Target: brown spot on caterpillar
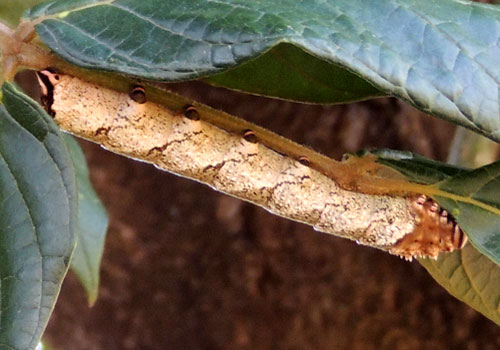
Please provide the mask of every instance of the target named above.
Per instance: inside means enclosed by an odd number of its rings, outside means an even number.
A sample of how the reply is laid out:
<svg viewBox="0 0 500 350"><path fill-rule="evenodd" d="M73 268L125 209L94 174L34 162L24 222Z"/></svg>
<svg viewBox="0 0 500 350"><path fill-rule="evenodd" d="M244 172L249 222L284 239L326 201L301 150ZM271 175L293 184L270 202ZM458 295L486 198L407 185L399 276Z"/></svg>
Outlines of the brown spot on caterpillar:
<svg viewBox="0 0 500 350"><path fill-rule="evenodd" d="M134 101L139 104L144 104L146 101L146 96L145 89L141 86L135 86L130 90L129 94L130 98Z"/></svg>
<svg viewBox="0 0 500 350"><path fill-rule="evenodd" d="M154 147L148 151L147 155L150 155L154 153L161 153L169 146L167 145L162 145L164 146L160 146Z"/></svg>
<svg viewBox="0 0 500 350"><path fill-rule="evenodd" d="M450 252L464 247L467 242L467 237L458 225L455 219L445 210L440 207L437 202L424 195L411 199L411 208L415 215L416 219L416 226L413 232L400 239L394 246L390 248L390 252L411 261L413 257L418 257L427 256L436 258L441 251Z"/></svg>
<svg viewBox="0 0 500 350"><path fill-rule="evenodd" d="M95 134L96 136L101 135L107 135L109 132L111 128L109 127L102 127L98 128L95 132Z"/></svg>
<svg viewBox="0 0 500 350"><path fill-rule="evenodd" d="M310 165L310 161L307 157L303 156L301 156L298 158L298 162L303 165L305 166L309 166Z"/></svg>
<svg viewBox="0 0 500 350"><path fill-rule="evenodd" d="M194 106L190 105L189 105L184 108L184 113L183 113L185 117L191 120L196 121L200 120L200 116L198 112Z"/></svg>
<svg viewBox="0 0 500 350"><path fill-rule="evenodd" d="M258 139L256 135L252 130L248 129L247 129L243 131L243 138L248 142L253 143L257 143L258 141Z"/></svg>

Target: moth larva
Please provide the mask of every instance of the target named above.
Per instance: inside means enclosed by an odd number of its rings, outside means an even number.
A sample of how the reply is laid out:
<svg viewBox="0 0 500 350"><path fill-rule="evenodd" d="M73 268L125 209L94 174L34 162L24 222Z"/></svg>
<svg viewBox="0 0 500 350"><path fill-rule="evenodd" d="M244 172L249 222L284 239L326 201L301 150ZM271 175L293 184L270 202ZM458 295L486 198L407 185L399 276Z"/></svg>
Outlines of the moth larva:
<svg viewBox="0 0 500 350"><path fill-rule="evenodd" d="M360 243L379 248L409 259L415 256L437 256L440 251L449 251L460 248L466 242L466 238L451 216L439 209L436 203L425 197L398 197L386 195L371 195L346 190L340 187L333 179L310 166L309 157L292 157L278 152L263 144L261 137L249 128L237 133L226 130L203 119L198 110L190 104L179 111L171 110L163 106L146 100L144 88L136 87L128 94L101 87L73 77L42 71L39 75L48 110L63 130L100 144L111 151L154 164L158 168L202 182L220 191L261 206L278 215L311 225L318 230L354 240Z"/></svg>

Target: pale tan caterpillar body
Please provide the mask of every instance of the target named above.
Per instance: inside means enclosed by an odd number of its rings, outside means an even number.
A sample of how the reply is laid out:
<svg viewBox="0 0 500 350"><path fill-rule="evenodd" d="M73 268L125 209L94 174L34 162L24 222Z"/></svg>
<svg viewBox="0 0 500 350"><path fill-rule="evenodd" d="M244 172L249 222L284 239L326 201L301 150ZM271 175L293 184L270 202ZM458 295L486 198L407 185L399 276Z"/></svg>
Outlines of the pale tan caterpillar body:
<svg viewBox="0 0 500 350"><path fill-rule="evenodd" d="M309 159L304 156L295 158L278 152L264 145L252 129L246 129L237 134L205 121L194 106L187 106L181 111L170 110L161 105L146 100L145 89L139 86L132 89L129 94L116 91L86 82L74 77L43 71L39 74L46 106L61 129L100 144L111 151L154 164L158 168L205 183L217 190L261 206L278 215L311 225L317 230L351 239L363 244L382 249L409 259L415 256L437 256L440 251L449 251L462 247L467 240L451 216L440 209L431 199L415 196L406 198L386 195L371 195L346 190L340 187L332 178L309 166Z"/></svg>

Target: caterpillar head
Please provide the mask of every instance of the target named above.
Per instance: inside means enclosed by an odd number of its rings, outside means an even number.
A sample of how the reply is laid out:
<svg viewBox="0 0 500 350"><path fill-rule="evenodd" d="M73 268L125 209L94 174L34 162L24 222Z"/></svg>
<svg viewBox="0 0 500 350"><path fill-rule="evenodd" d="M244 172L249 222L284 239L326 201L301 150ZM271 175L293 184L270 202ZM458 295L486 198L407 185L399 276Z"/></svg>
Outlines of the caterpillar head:
<svg viewBox="0 0 500 350"><path fill-rule="evenodd" d="M41 101L42 105L49 115L54 116L54 112L52 109L52 105L54 101L54 86L60 81L60 76L51 69L49 68L44 70L37 72L37 78L40 86L41 92Z"/></svg>
<svg viewBox="0 0 500 350"><path fill-rule="evenodd" d="M413 232L400 239L389 251L407 260L412 260L413 257L423 257L427 256L436 258L441 251L448 252L463 248L467 242L467 237L457 223L455 219L447 211L442 208L433 200L424 195L409 199L411 209L414 213L416 220L416 226Z"/></svg>

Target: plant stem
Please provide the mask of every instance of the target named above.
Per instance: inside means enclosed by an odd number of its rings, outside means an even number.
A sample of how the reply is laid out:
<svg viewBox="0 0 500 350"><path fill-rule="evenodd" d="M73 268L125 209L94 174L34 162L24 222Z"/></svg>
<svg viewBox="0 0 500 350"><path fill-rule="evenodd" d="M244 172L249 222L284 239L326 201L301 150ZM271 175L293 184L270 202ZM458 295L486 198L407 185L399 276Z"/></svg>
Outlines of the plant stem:
<svg viewBox="0 0 500 350"><path fill-rule="evenodd" d="M34 37L34 29L31 23L27 23L21 24L15 31L0 21L0 50L1 54L0 77L0 85L5 80L12 80L17 71L20 66L39 70L50 66L54 59L53 55L34 44L28 42Z"/></svg>

